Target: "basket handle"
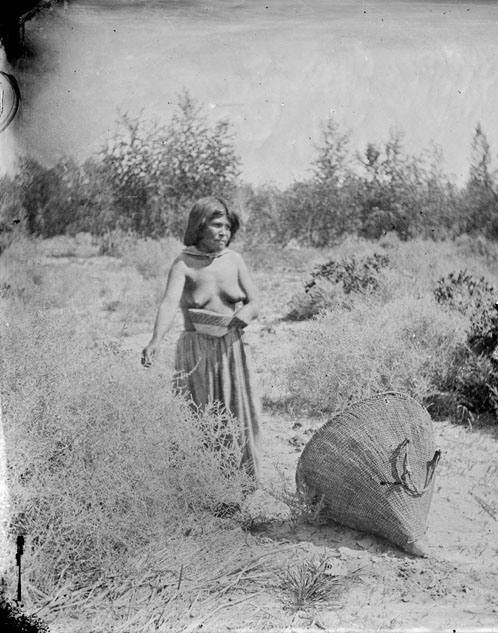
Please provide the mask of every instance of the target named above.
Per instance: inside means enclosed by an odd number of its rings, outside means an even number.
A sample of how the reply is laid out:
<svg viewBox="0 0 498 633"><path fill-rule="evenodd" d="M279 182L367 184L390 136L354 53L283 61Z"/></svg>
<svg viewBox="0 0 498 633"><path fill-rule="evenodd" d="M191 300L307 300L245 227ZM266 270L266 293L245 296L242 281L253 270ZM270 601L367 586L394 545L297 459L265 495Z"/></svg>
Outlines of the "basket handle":
<svg viewBox="0 0 498 633"><path fill-rule="evenodd" d="M439 462L441 455L441 451L436 450L432 459L427 465L427 471L424 485L420 490L412 479L412 472L410 466L408 448L409 440L407 437L399 446L396 450L396 457L399 457L404 448L403 465L403 470L400 476L398 475L399 482L407 492L415 496L422 496L430 487L434 477L436 468ZM397 471L398 460L395 460Z"/></svg>

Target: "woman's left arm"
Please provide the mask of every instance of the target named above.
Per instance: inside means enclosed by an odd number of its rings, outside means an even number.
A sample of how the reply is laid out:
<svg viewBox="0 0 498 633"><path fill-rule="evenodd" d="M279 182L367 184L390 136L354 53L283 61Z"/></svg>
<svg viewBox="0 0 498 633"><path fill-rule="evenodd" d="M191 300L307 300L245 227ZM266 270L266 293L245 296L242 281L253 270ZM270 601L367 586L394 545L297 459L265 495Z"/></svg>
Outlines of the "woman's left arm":
<svg viewBox="0 0 498 633"><path fill-rule="evenodd" d="M258 292L247 267L242 257L239 255L238 274L238 280L240 285L246 296L244 306L235 312L234 317L246 325L258 316L259 312L259 305Z"/></svg>

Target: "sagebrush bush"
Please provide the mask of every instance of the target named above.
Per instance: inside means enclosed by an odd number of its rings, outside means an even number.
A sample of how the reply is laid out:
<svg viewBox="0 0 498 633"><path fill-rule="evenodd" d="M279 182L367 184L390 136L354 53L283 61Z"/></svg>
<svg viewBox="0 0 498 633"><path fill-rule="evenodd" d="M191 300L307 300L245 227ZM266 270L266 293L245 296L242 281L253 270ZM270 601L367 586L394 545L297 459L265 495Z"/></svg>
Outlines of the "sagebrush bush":
<svg viewBox="0 0 498 633"><path fill-rule="evenodd" d="M311 319L326 310L332 310L344 308L351 308L353 304L352 298L345 293L343 287L326 279L319 279L309 290L295 294L288 303L287 312L284 318L290 321L302 321Z"/></svg>
<svg viewBox="0 0 498 633"><path fill-rule="evenodd" d="M438 280L434 293L435 298L438 303L459 310L464 313L470 314L481 309L487 304L493 303L497 296L495 288L483 277L477 279L466 270L461 270L457 273L452 272Z"/></svg>
<svg viewBox="0 0 498 633"><path fill-rule="evenodd" d="M343 309L323 313L309 324L295 353L295 361L289 370L289 390L297 405L310 411L334 413L343 409L353 402L385 390L402 391L421 401L433 392L437 376L444 371L454 349L462 343L465 319L456 315L451 315L439 309L433 300L405 295L383 304L357 298L353 310Z"/></svg>
<svg viewBox="0 0 498 633"><path fill-rule="evenodd" d="M463 270L453 273L439 279L433 294L437 301L451 311L456 311L466 315L468 319L465 344L459 350L455 350L449 370L441 380L440 389L452 395L455 407L459 407L471 415L498 417L498 312L496 302L497 296L495 288L483 277L478 278Z"/></svg>
<svg viewBox="0 0 498 633"><path fill-rule="evenodd" d="M389 266L389 257L385 254L373 253L375 254L358 259L354 257L338 260L332 259L315 267L311 274L311 279L304 284L304 292L292 299L286 319L291 320L303 320L311 318L323 310L347 305L343 298L352 293L373 293L379 289L380 283L379 272Z"/></svg>
<svg viewBox="0 0 498 633"><path fill-rule="evenodd" d="M498 347L498 307L495 302L486 305L476 309L472 314L468 331L468 341L470 349L476 354L484 356L498 363L497 349Z"/></svg>
<svg viewBox="0 0 498 633"><path fill-rule="evenodd" d="M36 589L47 595L63 583L83 587L145 544L166 532L176 534L194 521L211 523L218 503L240 502L249 482L238 466L241 457L235 420L215 409L195 413L184 401L171 395L170 377L158 368L146 372L135 358L122 350L119 341L97 344L89 343L75 314L27 306L22 300L10 297L0 327L2 392L11 502L11 532L26 534L25 574Z"/></svg>
<svg viewBox="0 0 498 633"><path fill-rule="evenodd" d="M388 256L384 254L374 253L373 255L359 260L353 257L349 259L345 259L340 261L330 260L323 264L317 266L311 274L311 280L305 284L305 291L307 292L316 285L318 279L324 279L336 283L341 283L346 294L353 292L373 292L379 287L378 274L380 270L387 267L390 261Z"/></svg>
<svg viewBox="0 0 498 633"><path fill-rule="evenodd" d="M498 367L491 359L479 354L469 353L465 354L458 354L456 358L454 378L451 383L447 382L447 390L456 396L455 400L456 406L473 416L484 418L491 416L496 420L498 416Z"/></svg>
<svg viewBox="0 0 498 633"><path fill-rule="evenodd" d="M420 398L435 415L457 419L485 415L495 417L498 406L498 386L496 372L498 368L498 312L494 306L496 298L494 286L490 282L496 267L492 246L482 247L481 240L463 238L457 242L436 242L418 239L403 243L395 234L388 234L381 241L370 243L351 236L334 248L334 261L349 260L354 256L358 261L367 260L376 252L388 254L390 266L378 272L376 292L345 294L342 285L318 278L310 290L294 296L288 310L296 318L319 317L305 331L311 342L300 343L295 355L296 361L290 372L291 406L313 410L336 410L345 402L389 387L403 389ZM418 352L411 339L404 341L400 323L413 327L423 312L427 321L427 333L421 327ZM459 274L451 271L462 264L461 248L477 243L481 244L467 254L466 269ZM389 316L392 311L392 323L380 321L382 314ZM379 351L373 351L371 341L379 341ZM432 339L436 324L440 331L436 341ZM413 306L414 314L400 305ZM370 384L362 372L369 370Z"/></svg>

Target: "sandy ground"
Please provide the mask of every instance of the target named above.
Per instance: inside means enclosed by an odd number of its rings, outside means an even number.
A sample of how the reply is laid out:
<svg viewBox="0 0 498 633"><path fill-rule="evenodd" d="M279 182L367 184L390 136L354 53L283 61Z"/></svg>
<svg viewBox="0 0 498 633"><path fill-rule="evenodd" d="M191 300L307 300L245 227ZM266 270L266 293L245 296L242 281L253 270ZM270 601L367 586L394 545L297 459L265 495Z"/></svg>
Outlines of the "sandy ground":
<svg viewBox="0 0 498 633"><path fill-rule="evenodd" d="M355 572L354 580L340 596L340 608L320 607L316 620L327 629L406 630L416 627L428 631L498 630L498 599L496 590L498 578L498 539L496 475L497 432L473 431L444 422L435 424L436 441L443 454L440 464L428 523L429 557L425 559L411 557L375 537L337 526L313 525L279 519L264 529L265 536L277 542L287 541L304 545L310 555L324 553L336 558L338 571ZM266 455L266 477L271 480L274 465L292 481L300 451L315 426L307 420L294 420L266 417L266 433L270 438Z"/></svg>
<svg viewBox="0 0 498 633"><path fill-rule="evenodd" d="M423 559L411 557L378 538L339 526L310 524L290 514L288 507L270 493L285 483L292 491L296 464L303 446L324 420L297 417L269 406L264 409L263 487L250 498L245 509L246 525L228 522L220 541L196 542L196 560L191 559L192 575L204 555L211 563L210 600L202 604L191 601L188 613L190 624L178 626L179 631L329 630L334 631L498 631L498 428L474 429L445 422L434 423L437 446L442 452L428 524L429 556ZM267 301L259 322L250 326L246 336L253 351L260 382L267 398L271 399L284 388L282 367L291 359L293 346L303 325L281 322L284 304L301 284L300 274L286 274L286 288L283 292L281 272L255 274ZM330 588L324 600L295 609L283 582L287 570L324 556L329 560ZM105 310L102 297L96 303L85 308L95 323L102 323L102 334L112 331L113 320L118 321L119 313ZM135 324L126 339L125 348L137 357L150 335L150 323ZM65 262L75 270L90 269L96 284L113 274L108 260L96 258L92 265L74 260ZM174 334L164 344L163 355L173 351ZM216 578L234 578L238 581L220 586L216 585ZM68 629L56 621L53 631L60 633Z"/></svg>
<svg viewBox="0 0 498 633"><path fill-rule="evenodd" d="M316 554L322 551L337 558L339 569L360 570L354 577L354 581L341 595L339 608L330 609L323 605L315 622L331 630L409 630L416 628L428 631L498 631L498 427L479 429L455 425L449 422L434 422L437 449L442 451L428 523L429 557L425 559L411 557L375 537L337 526L313 526L285 521L277 521L265 530L268 538L302 543ZM300 452L314 431L322 425L325 420L291 419L287 416L265 415L266 444L265 471L268 480L275 476L275 469L287 479L292 486ZM252 342L256 356L272 348L277 367L289 360L293 348L286 341L299 340L299 331L304 325L273 321L277 315L264 316L257 340L255 335ZM264 319L270 319L274 324L265 328ZM262 376L265 385L270 376Z"/></svg>

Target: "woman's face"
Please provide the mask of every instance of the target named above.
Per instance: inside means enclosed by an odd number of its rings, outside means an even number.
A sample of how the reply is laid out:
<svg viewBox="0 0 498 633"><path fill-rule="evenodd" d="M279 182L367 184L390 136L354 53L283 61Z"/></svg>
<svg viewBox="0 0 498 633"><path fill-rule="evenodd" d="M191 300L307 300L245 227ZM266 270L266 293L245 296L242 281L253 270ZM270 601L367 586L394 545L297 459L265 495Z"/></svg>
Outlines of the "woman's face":
<svg viewBox="0 0 498 633"><path fill-rule="evenodd" d="M199 249L205 252L219 252L225 248L230 239L231 233L231 224L226 215L221 216L216 216L210 219L205 227L201 240L197 245Z"/></svg>

